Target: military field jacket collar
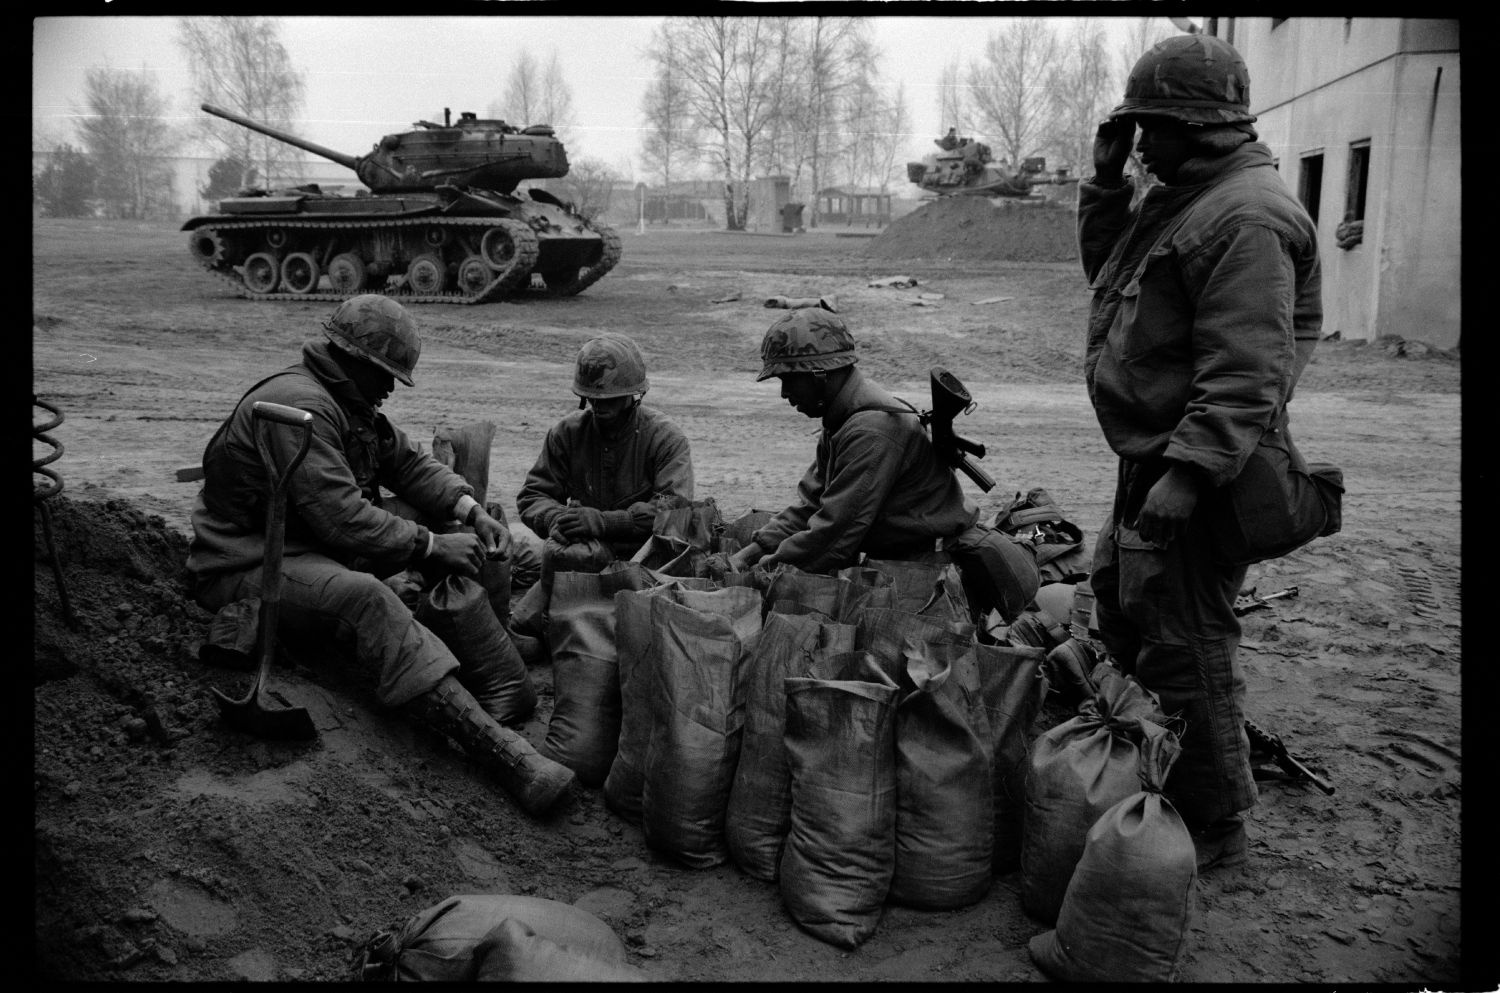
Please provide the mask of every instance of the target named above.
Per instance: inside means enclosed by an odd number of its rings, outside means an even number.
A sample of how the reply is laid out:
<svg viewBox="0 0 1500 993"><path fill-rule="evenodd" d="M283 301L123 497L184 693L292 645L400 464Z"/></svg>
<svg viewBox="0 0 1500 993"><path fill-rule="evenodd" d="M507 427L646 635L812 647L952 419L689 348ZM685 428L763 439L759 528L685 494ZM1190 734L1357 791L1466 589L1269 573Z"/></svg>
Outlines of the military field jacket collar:
<svg viewBox="0 0 1500 993"><path fill-rule="evenodd" d="M329 392L355 423L372 424L378 415L377 409L363 397L354 382L350 380L331 353L329 343L322 341L311 341L303 345L302 363Z"/></svg>

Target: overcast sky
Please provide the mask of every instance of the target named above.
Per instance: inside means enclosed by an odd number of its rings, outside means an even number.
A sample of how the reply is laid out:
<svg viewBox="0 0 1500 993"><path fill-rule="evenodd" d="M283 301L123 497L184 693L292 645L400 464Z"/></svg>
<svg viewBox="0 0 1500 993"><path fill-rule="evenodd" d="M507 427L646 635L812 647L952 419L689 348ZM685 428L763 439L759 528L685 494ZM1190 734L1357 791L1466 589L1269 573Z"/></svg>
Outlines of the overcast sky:
<svg viewBox="0 0 1500 993"><path fill-rule="evenodd" d="M408 129L416 119L440 121L443 107L485 115L489 104L501 97L515 53L524 48L544 63L555 49L572 93L575 120L569 123L569 156L597 157L638 179L641 104L652 70L644 52L661 17L449 16L303 16L279 18L282 41L294 66L305 74L306 86L300 133L311 141L350 155L364 155L383 134ZM84 106L85 72L96 67L147 72L182 120L200 115L176 36L175 17L36 17L33 22L33 117L37 132L50 139L77 143L73 121ZM886 85L903 82L912 133L899 137L906 159L932 151L931 141L951 123L938 120L936 84L944 64L958 57L964 66L981 56L986 39L1005 24L1001 17L872 17ZM1112 56L1134 17L1106 17ZM1060 33L1072 19L1057 17Z"/></svg>

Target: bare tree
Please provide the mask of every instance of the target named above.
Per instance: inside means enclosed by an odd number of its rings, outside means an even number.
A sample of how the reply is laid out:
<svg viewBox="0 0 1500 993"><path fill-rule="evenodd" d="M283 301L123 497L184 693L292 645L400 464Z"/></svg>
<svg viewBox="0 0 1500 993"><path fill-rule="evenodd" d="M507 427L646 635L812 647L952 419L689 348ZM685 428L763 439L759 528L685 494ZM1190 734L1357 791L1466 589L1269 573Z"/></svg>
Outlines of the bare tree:
<svg viewBox="0 0 1500 993"><path fill-rule="evenodd" d="M643 99L642 113L645 125L642 143L642 157L646 172L653 177L659 177L663 187L670 187L679 166L687 166L697 155L697 143L685 82L676 63L674 54L669 48L663 55L668 62L659 68Z"/></svg>
<svg viewBox="0 0 1500 993"><path fill-rule="evenodd" d="M305 84L303 74L294 68L280 38L280 24L275 19L259 16L179 17L177 42L187 59L196 101L211 103L288 132L302 107ZM257 167L268 185L300 156L293 147L219 118L204 117L198 128L213 144L243 162Z"/></svg>
<svg viewBox="0 0 1500 993"><path fill-rule="evenodd" d="M534 55L528 49L522 48L515 54L515 58L507 77L502 97L488 106L487 112L490 117L502 119L513 125L524 127L539 120L542 106L542 92L541 70Z"/></svg>
<svg viewBox="0 0 1500 993"><path fill-rule="evenodd" d="M572 160L567 176L557 182L552 188L559 196L572 203L575 211L588 220L592 220L609 209L616 184L620 178L614 169L601 159L586 156Z"/></svg>
<svg viewBox="0 0 1500 993"><path fill-rule="evenodd" d="M848 104L848 118L850 141L842 161L851 185L888 191L902 143L896 139L908 131L906 102L903 88L899 86L889 95L880 88L881 81L873 63L868 63L851 93Z"/></svg>
<svg viewBox="0 0 1500 993"><path fill-rule="evenodd" d="M940 129L939 134L945 133L947 128L956 128L959 134L966 134L970 128L967 109L968 100L961 79L961 64L956 60L944 66L938 81L938 113Z"/></svg>
<svg viewBox="0 0 1500 993"><path fill-rule="evenodd" d="M1052 75L1050 87L1057 101L1057 130L1050 145L1060 153L1061 162L1074 170L1074 175L1084 177L1091 171L1093 138L1098 124L1113 105L1117 98L1102 26L1093 18L1083 18L1078 21L1062 43L1057 67Z"/></svg>
<svg viewBox="0 0 1500 993"><path fill-rule="evenodd" d="M573 95L562 68L557 50L553 48L543 68L541 76L540 120L526 123L546 123L552 126L560 139L566 140L574 120Z"/></svg>
<svg viewBox="0 0 1500 993"><path fill-rule="evenodd" d="M85 76L86 110L80 114L79 132L96 172L95 191L107 217L138 219L165 216L174 208L171 165L167 160L177 152L183 138L168 120L168 101L159 93L155 81L143 68L140 74L103 68L90 69Z"/></svg>
<svg viewBox="0 0 1500 993"><path fill-rule="evenodd" d="M969 65L971 96L979 125L1000 147L1005 156L1016 162L1035 151L1037 144L1052 130L1053 100L1047 86L1056 58L1058 43L1052 26L1045 17L1012 18L1008 26L988 37L983 58Z"/></svg>
<svg viewBox="0 0 1500 993"><path fill-rule="evenodd" d="M884 123L871 118L871 103L867 91L876 85L876 64L879 54L870 39L868 22L862 18L844 17L812 18L807 28L806 59L806 85L800 89L806 93L806 151L813 205L809 222L814 227L818 224L817 192L823 185L829 161L840 153L845 142L840 140L840 131L850 130L853 135L868 134L872 124L877 128ZM862 116L857 128L845 128L856 107Z"/></svg>

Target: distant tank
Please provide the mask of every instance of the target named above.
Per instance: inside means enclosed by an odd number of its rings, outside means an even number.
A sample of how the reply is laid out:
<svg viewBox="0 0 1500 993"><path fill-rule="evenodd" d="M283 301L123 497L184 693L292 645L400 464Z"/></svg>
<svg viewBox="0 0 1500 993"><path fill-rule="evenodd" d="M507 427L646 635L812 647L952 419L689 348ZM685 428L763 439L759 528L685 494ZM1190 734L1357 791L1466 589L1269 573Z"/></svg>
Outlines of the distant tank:
<svg viewBox="0 0 1500 993"><path fill-rule="evenodd" d="M1062 169L1047 174L1045 157L1025 158L1018 167L994 161L987 145L968 138L955 139L950 133L950 137L936 141L941 151L925 156L923 161L907 163L908 180L926 191L941 196L966 195L1037 200L1045 199L1032 188L1041 185L1065 185L1079 182L1076 177L1069 177Z"/></svg>
<svg viewBox="0 0 1500 993"><path fill-rule="evenodd" d="M184 225L191 255L209 271L227 279L243 297L272 300L338 300L364 292L382 292L407 303L485 303L533 291L546 296L572 296L593 284L619 263L622 242L611 227L584 219L568 204L544 190L530 189L526 198L513 194L521 180L564 177L570 169L563 145L546 124L520 128L465 112L456 123L415 122L413 130L384 136L365 157L345 155L205 103L201 110L348 167L367 188L349 196L323 192L315 183L286 189L247 189L217 204L217 213L190 218Z"/></svg>

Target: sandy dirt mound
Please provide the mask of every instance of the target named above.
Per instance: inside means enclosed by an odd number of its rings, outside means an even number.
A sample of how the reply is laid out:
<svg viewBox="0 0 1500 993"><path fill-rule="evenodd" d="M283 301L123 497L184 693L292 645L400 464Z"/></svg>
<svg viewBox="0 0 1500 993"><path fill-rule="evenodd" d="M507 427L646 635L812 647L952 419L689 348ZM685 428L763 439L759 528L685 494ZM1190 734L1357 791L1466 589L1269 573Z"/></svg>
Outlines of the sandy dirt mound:
<svg viewBox="0 0 1500 993"><path fill-rule="evenodd" d="M937 199L895 221L865 247L864 255L869 258L892 259L954 259L1063 262L1077 259L1075 212L1071 206L1045 201L994 200L976 196L956 196Z"/></svg>

